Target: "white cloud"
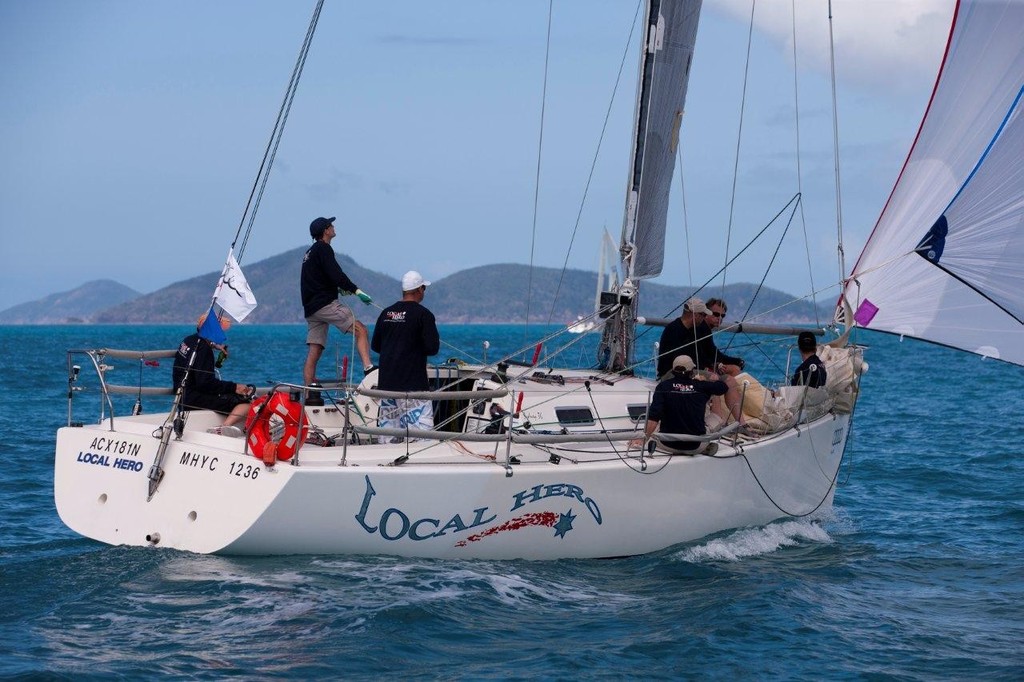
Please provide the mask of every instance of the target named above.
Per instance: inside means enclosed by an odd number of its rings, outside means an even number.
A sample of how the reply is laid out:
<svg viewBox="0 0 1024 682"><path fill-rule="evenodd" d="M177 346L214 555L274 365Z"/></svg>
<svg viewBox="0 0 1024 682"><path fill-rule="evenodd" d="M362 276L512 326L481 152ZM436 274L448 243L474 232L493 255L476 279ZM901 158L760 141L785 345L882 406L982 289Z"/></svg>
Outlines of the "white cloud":
<svg viewBox="0 0 1024 682"><path fill-rule="evenodd" d="M946 44L955 0L833 0L832 5L832 24L836 55L836 67L842 80L874 89L881 88L898 92L907 82L933 81ZM754 10L755 29L791 54L793 41L793 9L796 13L796 38L801 67L827 72L829 67L828 3L822 0L760 0ZM746 24L750 21L752 0L712 0L704 6Z"/></svg>

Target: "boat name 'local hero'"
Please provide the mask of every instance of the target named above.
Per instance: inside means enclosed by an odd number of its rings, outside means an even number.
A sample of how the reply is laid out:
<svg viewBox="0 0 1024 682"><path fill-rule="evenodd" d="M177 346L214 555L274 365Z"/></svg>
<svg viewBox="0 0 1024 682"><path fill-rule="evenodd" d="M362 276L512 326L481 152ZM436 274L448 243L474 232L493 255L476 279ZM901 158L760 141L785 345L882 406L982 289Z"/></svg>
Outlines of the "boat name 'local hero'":
<svg viewBox="0 0 1024 682"><path fill-rule="evenodd" d="M394 541L407 536L411 540L418 541L444 536L450 531L456 533L494 522L497 518L497 514L491 514L487 519L488 508L484 507L473 510L472 522L467 524L458 512L443 525L439 519L423 518L413 521L398 508L390 507L381 514L377 526L368 525L366 520L372 498L377 494L370 481L370 476L365 477L366 489L360 510L355 518L368 534L379 533L385 540ZM599 525L602 521L600 510L596 502L592 498L584 497L583 489L576 485L564 483L545 485L537 485L530 489L521 491L513 495L513 503L509 512L550 497L570 497L584 504ZM395 523L389 523L393 518L398 518Z"/></svg>

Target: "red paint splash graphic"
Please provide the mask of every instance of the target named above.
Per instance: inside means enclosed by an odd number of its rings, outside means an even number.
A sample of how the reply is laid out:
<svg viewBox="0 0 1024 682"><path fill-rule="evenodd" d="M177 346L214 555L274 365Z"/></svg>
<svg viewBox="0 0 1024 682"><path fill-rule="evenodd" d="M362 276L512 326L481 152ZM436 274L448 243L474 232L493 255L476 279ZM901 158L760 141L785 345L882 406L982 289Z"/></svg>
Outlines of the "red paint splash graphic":
<svg viewBox="0 0 1024 682"><path fill-rule="evenodd" d="M518 530L530 526L543 526L554 527L558 520L559 514L552 512L540 512L538 513L531 513L518 517L457 542L455 547L464 547L470 542L478 541L486 537L505 531Z"/></svg>

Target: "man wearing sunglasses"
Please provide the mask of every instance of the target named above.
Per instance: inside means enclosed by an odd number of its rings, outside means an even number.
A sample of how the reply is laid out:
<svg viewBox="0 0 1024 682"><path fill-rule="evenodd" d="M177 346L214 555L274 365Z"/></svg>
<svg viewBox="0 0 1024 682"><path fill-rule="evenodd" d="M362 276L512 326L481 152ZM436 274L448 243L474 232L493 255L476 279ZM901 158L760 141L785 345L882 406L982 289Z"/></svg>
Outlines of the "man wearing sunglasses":
<svg viewBox="0 0 1024 682"><path fill-rule="evenodd" d="M712 298L707 301L706 305L710 312L705 316L704 323L707 329L705 334L705 330L698 329L698 338L706 337L710 340L706 343L708 350L713 349L715 354L711 367L716 373L736 376L744 369L745 363L742 358L730 356L718 349L713 340L712 333L718 330L727 312L727 305L723 299L717 298Z"/></svg>

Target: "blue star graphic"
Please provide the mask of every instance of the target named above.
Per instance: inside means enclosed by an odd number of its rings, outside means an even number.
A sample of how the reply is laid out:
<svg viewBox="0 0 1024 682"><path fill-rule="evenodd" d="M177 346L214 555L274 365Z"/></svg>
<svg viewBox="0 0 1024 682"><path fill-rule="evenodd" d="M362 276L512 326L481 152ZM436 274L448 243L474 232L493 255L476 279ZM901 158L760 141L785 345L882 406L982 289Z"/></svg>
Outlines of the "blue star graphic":
<svg viewBox="0 0 1024 682"><path fill-rule="evenodd" d="M576 517L570 509L566 514L560 514L559 520L555 525L555 536L564 538L566 533L571 530L573 521Z"/></svg>

